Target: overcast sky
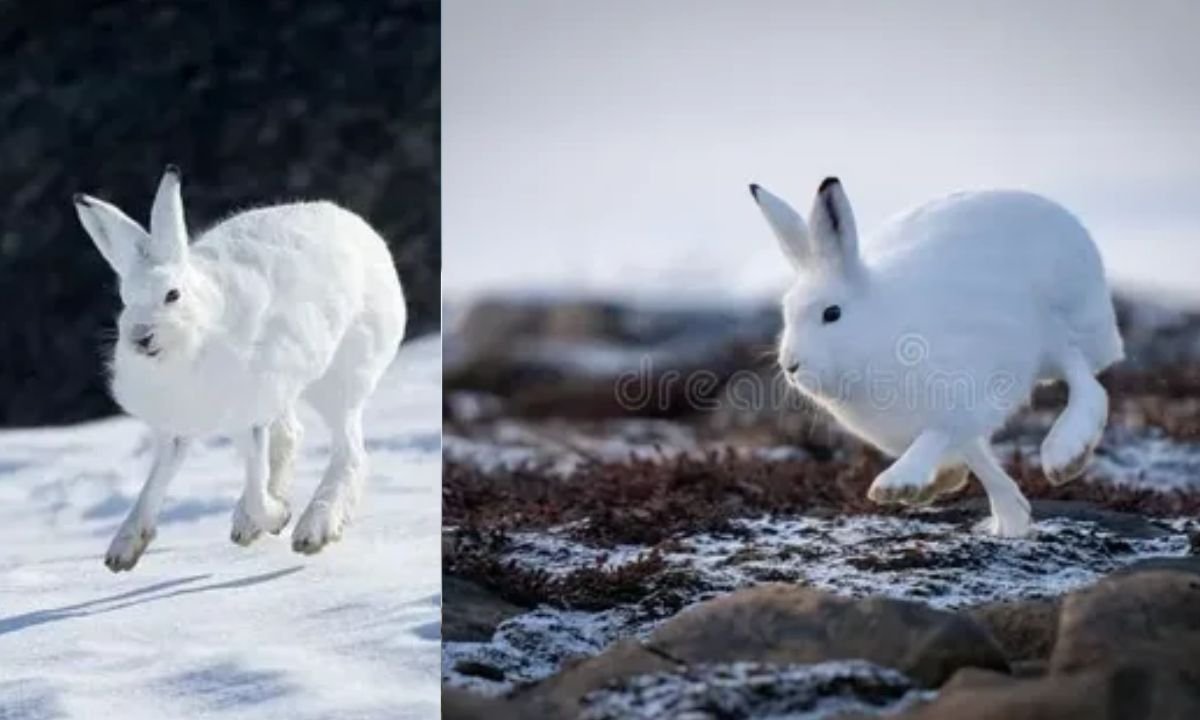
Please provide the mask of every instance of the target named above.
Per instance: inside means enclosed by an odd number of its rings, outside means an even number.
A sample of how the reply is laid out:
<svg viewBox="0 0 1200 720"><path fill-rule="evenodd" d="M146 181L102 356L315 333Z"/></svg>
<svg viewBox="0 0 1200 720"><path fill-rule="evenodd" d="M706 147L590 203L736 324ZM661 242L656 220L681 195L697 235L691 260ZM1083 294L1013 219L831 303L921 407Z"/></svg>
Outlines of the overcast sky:
<svg viewBox="0 0 1200 720"><path fill-rule="evenodd" d="M962 188L1021 187L1045 193L1071 208L1093 232L1116 279L1183 289L1200 270L1200 2L894 2L449 0L443 3L443 233L445 289L452 299L495 289L577 289L608 293L661 294L676 286L693 293L773 294L788 276L771 236L748 197L745 184L758 181L806 210L818 182L829 173L842 177L864 232L916 202Z"/></svg>

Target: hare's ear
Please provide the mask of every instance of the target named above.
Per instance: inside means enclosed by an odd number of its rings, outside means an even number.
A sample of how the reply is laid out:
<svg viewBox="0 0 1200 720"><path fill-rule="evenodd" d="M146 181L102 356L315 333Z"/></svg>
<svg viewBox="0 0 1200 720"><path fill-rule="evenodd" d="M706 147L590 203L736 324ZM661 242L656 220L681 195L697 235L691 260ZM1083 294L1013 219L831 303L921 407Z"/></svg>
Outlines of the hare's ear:
<svg viewBox="0 0 1200 720"><path fill-rule="evenodd" d="M799 270L809 263L810 257L808 230L802 217L786 202L770 193L759 185L751 184L750 189L752 195L780 243L783 252L795 268Z"/></svg>
<svg viewBox="0 0 1200 720"><path fill-rule="evenodd" d="M118 275L125 275L138 263L146 260L150 240L149 233L115 206L88 195L75 194L74 204L81 223L102 255Z"/></svg>
<svg viewBox="0 0 1200 720"><path fill-rule="evenodd" d="M151 242L148 250L153 261L160 263L170 263L182 260L186 256L188 239L180 188L181 182L179 169L173 165L167 165L157 190L151 212L150 225Z"/></svg>
<svg viewBox="0 0 1200 720"><path fill-rule="evenodd" d="M851 207L839 180L834 177L827 177L819 186L810 217L810 230L814 263L833 268L844 273L854 272L859 267L858 240L856 225Z"/></svg>

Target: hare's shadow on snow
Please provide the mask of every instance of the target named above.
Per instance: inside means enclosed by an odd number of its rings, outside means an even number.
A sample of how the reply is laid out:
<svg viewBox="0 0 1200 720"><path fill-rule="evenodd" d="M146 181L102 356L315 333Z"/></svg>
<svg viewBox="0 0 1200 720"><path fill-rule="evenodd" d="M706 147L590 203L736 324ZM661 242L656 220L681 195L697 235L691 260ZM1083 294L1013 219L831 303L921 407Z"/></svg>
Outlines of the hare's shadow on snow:
<svg viewBox="0 0 1200 720"><path fill-rule="evenodd" d="M161 582L125 592L65 606L34 611L12 616L0 618L0 636L48 623L106 613L146 603L197 593L246 587L268 582L303 570L303 564L287 568L220 582L197 585L193 584L212 578L211 574L201 574Z"/></svg>

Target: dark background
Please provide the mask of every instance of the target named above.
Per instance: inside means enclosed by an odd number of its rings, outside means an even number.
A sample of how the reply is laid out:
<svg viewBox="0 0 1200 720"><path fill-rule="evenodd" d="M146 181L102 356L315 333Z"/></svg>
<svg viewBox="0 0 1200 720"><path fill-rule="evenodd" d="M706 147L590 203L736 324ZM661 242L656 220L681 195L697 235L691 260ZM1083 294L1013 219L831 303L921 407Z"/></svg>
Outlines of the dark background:
<svg viewBox="0 0 1200 720"><path fill-rule="evenodd" d="M193 233L240 208L298 198L328 197L363 215L389 241L409 304L409 337L437 330L440 312L439 135L439 5L436 0L248 1L238 3L80 2L0 2L0 425L21 426L77 421L118 412L106 393L101 351L119 310L116 279L78 223L69 198L78 190L110 200L144 224L163 165L176 162L183 170L185 206Z"/></svg>

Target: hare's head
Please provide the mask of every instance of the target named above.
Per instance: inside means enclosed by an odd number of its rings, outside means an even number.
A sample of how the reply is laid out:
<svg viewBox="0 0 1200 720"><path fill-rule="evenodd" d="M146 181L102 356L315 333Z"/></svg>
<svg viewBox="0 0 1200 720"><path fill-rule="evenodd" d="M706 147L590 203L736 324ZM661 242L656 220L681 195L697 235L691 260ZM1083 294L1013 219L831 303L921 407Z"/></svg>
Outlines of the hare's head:
<svg viewBox="0 0 1200 720"><path fill-rule="evenodd" d="M796 272L796 280L783 299L784 330L780 342L778 360L789 381L816 395L832 396L841 392L847 383L861 381L858 376L870 361L872 326L876 321L878 302L858 252L858 237L853 213L840 182L832 177L821 182L807 223L789 204L757 185L750 185L751 192Z"/></svg>
<svg viewBox="0 0 1200 720"><path fill-rule="evenodd" d="M180 173L174 166L167 166L153 202L149 232L115 206L90 196L79 194L73 200L82 224L105 259L119 276L121 297L124 306L119 319L118 353L127 352L154 362L169 362L188 357L198 344L207 321L211 303L210 292L202 276L189 264L188 239L180 191Z"/></svg>

